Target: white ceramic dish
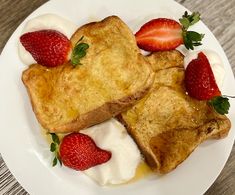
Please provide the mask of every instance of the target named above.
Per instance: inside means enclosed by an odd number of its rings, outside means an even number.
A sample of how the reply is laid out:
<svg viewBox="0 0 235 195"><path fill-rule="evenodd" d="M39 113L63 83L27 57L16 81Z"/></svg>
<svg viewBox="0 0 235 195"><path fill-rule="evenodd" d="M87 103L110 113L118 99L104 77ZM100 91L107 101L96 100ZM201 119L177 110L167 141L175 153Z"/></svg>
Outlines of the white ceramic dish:
<svg viewBox="0 0 235 195"><path fill-rule="evenodd" d="M30 18L46 13L54 13L62 16L78 24L78 26L88 22L98 20L110 15L116 14L120 17L135 31L149 19L160 16L168 16L176 19L181 17L186 8L173 1L157 0L140 1L132 0L121 0L117 1L113 0L52 0L42 6L30 15L17 29L11 37L5 47L1 55L0 87L1 91L0 112L0 126L1 130L0 143L0 150L3 157L9 168L17 179L30 194L55 194L60 195L64 194L103 195L110 194L115 195L124 194L133 195L151 194L168 195L196 195L203 194L214 181L219 174L228 158L234 141L235 130L232 126L232 128L227 138L219 141L208 141L199 146L188 159L184 162L174 171L164 176L154 176L148 177L131 184L114 187L100 187L82 173L65 168L55 167L51 168L51 156L48 145L43 137L36 119L32 111L29 99L27 95L26 90L21 81L21 73L27 67L19 60L17 49L17 42L21 31L26 21ZM232 94L235 90L235 83L232 71L224 52L218 42L208 28L201 21L192 28L206 35L203 41L203 45L200 49L204 48L215 50L221 57L225 66L226 76L222 90L223 94ZM235 115L231 114L235 112L235 100L230 100L231 105L229 117L233 126L235 121Z"/></svg>

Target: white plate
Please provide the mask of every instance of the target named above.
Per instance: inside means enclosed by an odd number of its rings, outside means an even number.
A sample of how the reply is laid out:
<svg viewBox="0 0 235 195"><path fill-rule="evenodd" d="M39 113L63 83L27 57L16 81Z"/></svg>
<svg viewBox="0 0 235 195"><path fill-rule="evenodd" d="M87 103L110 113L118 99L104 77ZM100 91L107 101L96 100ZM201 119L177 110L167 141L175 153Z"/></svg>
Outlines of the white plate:
<svg viewBox="0 0 235 195"><path fill-rule="evenodd" d="M232 128L227 138L219 141L208 141L196 149L193 154L174 171L164 176L160 177L156 176L144 179L132 184L115 187L101 187L97 185L86 176L79 172L59 167L51 168L51 155L47 144L41 133L36 119L32 111L28 96L26 90L21 81L21 73L26 68L19 59L17 51L17 42L25 20L17 29L9 40L3 51L1 56L0 87L1 91L0 112L1 121L0 126L1 130L0 143L2 156L12 172L17 179L30 194L54 194L61 195L67 194L71 195L76 194L89 195L94 194L99 195L113 194L111 195L127 194L144 195L142 194L177 195L198 195L204 193L217 177L222 169L230 153L234 141L235 129ZM158 0L139 1L133 0L62 0L58 1L54 0L45 4L30 15L27 19L46 13L55 13L71 20L79 25L95 20L101 19L107 16L114 14L120 16L134 31L147 20L154 17L163 15L166 13L176 19L182 16L186 9L174 1ZM226 70L226 76L222 90L224 94L232 94L235 90L235 83L232 71L228 61L221 47L213 35L203 23L201 21L193 27L200 32L206 34L204 39L202 48L206 48L214 50L221 56ZM234 100L230 100L231 106L229 117L234 125L235 119L235 115L231 116L235 111L235 104Z"/></svg>

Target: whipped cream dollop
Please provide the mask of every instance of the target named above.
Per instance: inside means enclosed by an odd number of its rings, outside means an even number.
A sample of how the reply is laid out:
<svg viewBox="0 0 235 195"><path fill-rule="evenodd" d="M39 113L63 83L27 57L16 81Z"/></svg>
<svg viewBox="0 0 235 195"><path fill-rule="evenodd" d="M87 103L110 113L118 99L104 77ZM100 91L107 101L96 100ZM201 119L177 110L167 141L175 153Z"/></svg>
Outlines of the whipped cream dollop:
<svg viewBox="0 0 235 195"><path fill-rule="evenodd" d="M141 161L141 155L139 150L137 146L133 140L128 134L126 130L123 125L114 119L110 119L110 120L100 124L91 127L79 132L86 134L91 137L100 148L110 151L112 155L111 159L107 162L103 164L90 168L84 171L84 173L101 185L115 184L119 184L127 182L135 176L136 169Z"/></svg>
<svg viewBox="0 0 235 195"><path fill-rule="evenodd" d="M49 29L56 30L64 34L69 39L76 30L77 29L77 25L66 19L62 17L55 14L45 14L34 18L28 21L23 29L22 34L29 32L37 31L40 30ZM19 40L18 49L18 50L20 58L24 64L29 65L35 63L37 63L36 62L32 56L28 51L27 52Z"/></svg>
<svg viewBox="0 0 235 195"><path fill-rule="evenodd" d="M201 51L188 52L185 56L184 61L184 65L185 69L186 69L188 65L192 60L197 58L199 52L203 52L206 56L211 66L216 82L219 88L221 89L221 87L222 87L225 75L225 71L224 66L222 60L219 55L215 52L211 50L199 50Z"/></svg>

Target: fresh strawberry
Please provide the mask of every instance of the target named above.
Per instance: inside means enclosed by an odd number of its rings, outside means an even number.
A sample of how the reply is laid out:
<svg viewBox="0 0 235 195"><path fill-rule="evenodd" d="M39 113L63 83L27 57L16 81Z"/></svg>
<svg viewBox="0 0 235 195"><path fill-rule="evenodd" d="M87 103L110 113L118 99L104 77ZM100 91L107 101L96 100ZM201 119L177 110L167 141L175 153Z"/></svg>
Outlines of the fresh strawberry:
<svg viewBox="0 0 235 195"><path fill-rule="evenodd" d="M27 51L30 52L33 57L37 63L46 66L50 67L54 67L62 64L68 61L70 57L71 49L72 48L70 40L63 34L55 30L42 30L38 31L30 32L24 34L20 37L20 41Z"/></svg>
<svg viewBox="0 0 235 195"><path fill-rule="evenodd" d="M194 24L200 20L200 13L192 13L190 16L186 11L180 20L180 23L174 20L165 18L160 18L154 19L148 22L141 27L139 31L135 34L137 43L140 48L149 51L161 51L170 50L174 49L183 43L184 43L187 49L191 49L193 50L195 46L201 45L201 41L204 35L193 31L187 31L189 27Z"/></svg>
<svg viewBox="0 0 235 195"><path fill-rule="evenodd" d="M170 50L175 48L181 44L183 43L182 33L182 29L180 24L174 20L163 18L157 18L159 19L154 19L148 22L141 27L139 31L135 34L138 46L142 49L149 51Z"/></svg>
<svg viewBox="0 0 235 195"><path fill-rule="evenodd" d="M216 112L222 115L227 114L229 110L230 106L229 100L228 97L234 98L235 97L227 96L221 96L221 93L216 83L214 75L209 62L207 58L203 52L199 52L197 59L192 60L188 65L185 71L185 84L186 90L190 96L199 100L208 100L209 105L213 107Z"/></svg>
<svg viewBox="0 0 235 195"><path fill-rule="evenodd" d="M85 170L91 167L107 162L111 157L111 152L101 149L100 148L96 146L95 142L87 135L80 133L73 133L64 137L60 145L60 152L59 150L61 160L64 165L76 170Z"/></svg>
<svg viewBox="0 0 235 195"><path fill-rule="evenodd" d="M217 85L209 62L206 56L201 52L200 52L197 59L192 60L187 67L185 73L185 84L186 90L190 96L195 98L199 100L209 100L216 96L221 96L221 93Z"/></svg>

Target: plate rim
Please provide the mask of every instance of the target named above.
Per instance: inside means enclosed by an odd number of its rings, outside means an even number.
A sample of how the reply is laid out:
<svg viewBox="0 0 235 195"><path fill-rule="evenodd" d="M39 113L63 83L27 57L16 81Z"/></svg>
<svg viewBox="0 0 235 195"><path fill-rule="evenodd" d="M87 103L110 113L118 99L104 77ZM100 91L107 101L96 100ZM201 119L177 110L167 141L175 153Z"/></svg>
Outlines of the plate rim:
<svg viewBox="0 0 235 195"><path fill-rule="evenodd" d="M16 29L13 33L8 40L1 53L1 58L0 56L1 62L3 58L2 55L7 51L5 51L10 42L9 41L14 39L15 34L18 32L19 27L33 15L38 12L40 12L40 9L45 6L50 6L48 5L56 3L56 0L52 0L45 3L32 12L30 15L25 18L22 22ZM22 179L18 179L18 175L17 174L13 174L15 173L14 168L10 167L9 168L9 169L14 176L21 185L24 189L28 191L27 187L26 187L20 183L24 183L21 181L20 180ZM209 188L216 179L224 167L224 166L228 159L229 155L228 155L227 159L225 160L223 164L224 164L220 171L219 171L217 175L214 179L214 180L208 188L206 188L204 192ZM6 156L7 156L7 153L1 151L2 158L3 158L5 162L6 162L6 165L11 163L7 163L7 160L5 161L5 159L8 159ZM231 66L220 44L219 44L227 60L229 65L230 65L230 71L232 72ZM185 8L186 11L188 9L184 7L184 6L172 0L170 0L170 1L175 3ZM232 150L232 145L233 145L232 143L229 152L229 154L230 154ZM234 140L235 136L233 134L232 142L234 142ZM210 31L212 35L217 40L211 31ZM230 134L232 130L232 128L231 127ZM202 24L205 26L206 26L204 23ZM219 43L218 40L217 42ZM234 76L233 79L234 81ZM205 27L207 28L209 27Z"/></svg>

